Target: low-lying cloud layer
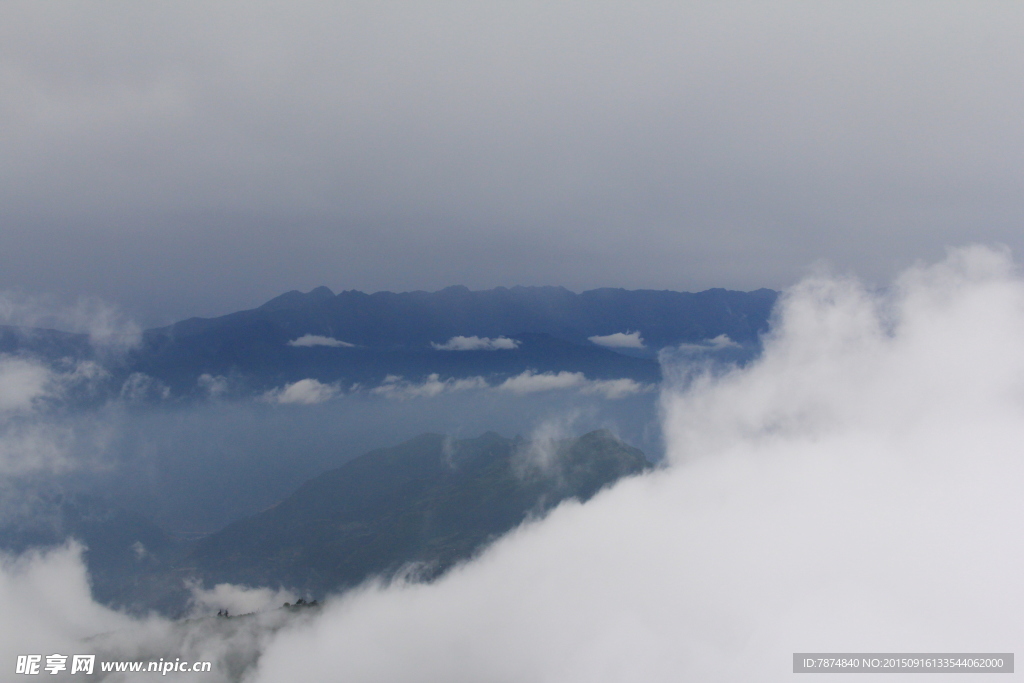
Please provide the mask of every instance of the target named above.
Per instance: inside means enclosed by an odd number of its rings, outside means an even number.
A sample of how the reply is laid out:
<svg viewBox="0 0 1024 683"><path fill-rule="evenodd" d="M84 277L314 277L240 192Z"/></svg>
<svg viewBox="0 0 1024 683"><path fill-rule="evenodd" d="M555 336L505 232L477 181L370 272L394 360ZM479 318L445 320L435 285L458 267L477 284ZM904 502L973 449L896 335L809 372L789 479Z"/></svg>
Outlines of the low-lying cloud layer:
<svg viewBox="0 0 1024 683"><path fill-rule="evenodd" d="M47 386L50 381L50 371L42 365L19 357L0 357L0 413L11 411L22 411L30 409L35 401L47 394Z"/></svg>
<svg viewBox="0 0 1024 683"><path fill-rule="evenodd" d="M17 652L80 651L88 633L117 630L123 652L206 648L223 672L212 676L263 683L290 680L345 681L790 681L793 651L1010 652L1022 641L1024 597L1018 578L1024 573L1024 462L1019 455L1024 436L1024 282L1004 252L973 247L953 252L943 263L906 272L881 296L852 279L816 275L787 292L761 358L741 368L669 373L681 382L663 391L669 466L622 482L585 504L565 503L543 520L526 525L433 584L371 584L329 601L322 613L296 624L227 621L235 631L201 639L208 622L144 627L90 603L84 578L69 552L2 566L5 661ZM53 608L36 610L31 594Z"/></svg>
<svg viewBox="0 0 1024 683"><path fill-rule="evenodd" d="M340 389L336 384L326 384L312 378L308 378L288 384L281 388L264 393L264 400L284 404L293 404L310 405L320 403L329 400L339 393Z"/></svg>
<svg viewBox="0 0 1024 683"><path fill-rule="evenodd" d="M357 345L350 343L331 337L319 335L307 334L288 342L288 346L301 347L313 347L317 346L353 348Z"/></svg>
<svg viewBox="0 0 1024 683"><path fill-rule="evenodd" d="M455 336L442 344L430 343L435 350L452 351L472 351L483 350L487 351L502 350L515 350L520 343L516 340L505 337L492 338L473 336Z"/></svg>
<svg viewBox="0 0 1024 683"><path fill-rule="evenodd" d="M492 390L521 396L541 392L573 390L585 395L596 395L611 400L654 390L654 385L645 385L628 378L605 380L589 380L583 373L566 371L539 373L528 370L492 386L485 378L478 376L459 378L443 378L437 373L432 373L421 381L408 380L398 375L388 375L381 384L368 390L368 394L393 399L432 398L443 394L473 390ZM321 403L341 395L341 388L336 384L325 384L315 379L307 378L267 392L263 395L262 399L273 403L312 404ZM349 393L356 393L365 390L360 385L352 385Z"/></svg>
<svg viewBox="0 0 1024 683"><path fill-rule="evenodd" d="M617 333L606 335L596 335L588 338L592 343L603 346L613 348L623 348L644 349L645 345L639 331Z"/></svg>
<svg viewBox="0 0 1024 683"><path fill-rule="evenodd" d="M141 328L118 308L106 301L95 297L81 296L71 302L61 300L51 295L31 294L13 290L0 291L0 324L24 328L26 334L30 334L29 328L54 329L87 335L89 341L97 351L119 353L137 346L141 340Z"/></svg>
<svg viewBox="0 0 1024 683"><path fill-rule="evenodd" d="M488 388L487 381L480 377L472 377L460 379L449 378L442 381L439 374L432 373L423 381L418 383L405 380L395 375L390 375L385 378L381 385L370 390L371 394L380 395L388 398L403 399L422 397L434 397L444 393Z"/></svg>
<svg viewBox="0 0 1024 683"><path fill-rule="evenodd" d="M597 394L609 399L614 399L648 390L646 386L628 378L609 380L588 380L582 372L537 373L527 370L519 375L509 378L499 385L496 389L521 395L545 391L576 389L585 394Z"/></svg>
<svg viewBox="0 0 1024 683"><path fill-rule="evenodd" d="M689 344L685 343L678 345L677 350L689 353L704 353L718 351L725 349L731 349L740 348L740 344L733 341L727 334L722 334L697 344Z"/></svg>
<svg viewBox="0 0 1024 683"><path fill-rule="evenodd" d="M94 361L64 361L52 366L33 359L0 354L0 478L15 475L24 475L39 472L55 473L72 469L83 464L68 456L75 437L74 431L61 418L55 408L63 400L76 395L89 394L98 382L107 378L107 372Z"/></svg>

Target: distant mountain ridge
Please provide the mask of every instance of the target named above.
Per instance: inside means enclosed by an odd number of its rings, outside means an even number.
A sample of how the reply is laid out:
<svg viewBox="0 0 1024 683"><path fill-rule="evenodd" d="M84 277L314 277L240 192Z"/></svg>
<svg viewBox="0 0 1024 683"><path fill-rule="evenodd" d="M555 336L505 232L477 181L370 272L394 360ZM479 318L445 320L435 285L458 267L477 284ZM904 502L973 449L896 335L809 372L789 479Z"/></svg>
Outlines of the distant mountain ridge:
<svg viewBox="0 0 1024 683"><path fill-rule="evenodd" d="M561 287L516 287L474 291L462 286L453 286L434 292L372 293L350 290L335 294L325 286L304 293L291 290L256 308L215 318L192 318L146 334L177 336L199 334L213 329L266 322L296 337L314 333L369 347L421 347L457 336L499 337L527 333L542 333L583 345L590 337L638 330L652 348L687 342L694 343L724 334L739 343L753 342L765 328L778 293L769 289L741 292L715 288L696 293L652 290L594 289L577 294Z"/></svg>
<svg viewBox="0 0 1024 683"><path fill-rule="evenodd" d="M582 372L589 378L628 378L644 383L660 381L660 370L655 358L657 349L684 343L695 344L724 335L749 351L757 347L759 334L765 331L778 293L767 289L744 293L715 288L697 293L646 290L598 289L577 294L560 287L519 287L474 291L455 285L437 292L332 292L327 287L285 293L259 307L215 318L194 318L143 333L143 346L131 356L132 369L160 379L179 392L195 391L199 374L235 376L256 392L306 378L327 382L377 384L390 374L418 380L435 373L443 377L482 376L500 381L524 372ZM437 346L457 337L506 338L520 342L516 348L458 351L439 350ZM592 337L637 332L645 343L644 349L609 349L591 342ZM333 345L294 345L290 343L310 335Z"/></svg>
<svg viewBox="0 0 1024 683"><path fill-rule="evenodd" d="M123 355L107 354L102 361L109 372L105 395L149 396L146 401L207 396L214 380L236 397L258 395L307 378L342 387L375 387L392 375L416 382L437 374L441 379L479 377L494 385L524 373L580 373L593 380L627 378L647 385L661 380L657 350L682 344L697 345L716 338L723 343L709 350L733 362L754 356L779 293L765 288L748 293L715 288L695 293L650 290L596 289L577 294L560 287L518 287L473 291L459 285L435 292L365 293L353 290L335 294L326 287L285 293L256 308L213 318L193 318L143 332L140 345ZM52 360L97 357L87 335L0 326L0 352L33 354ZM626 347L603 346L592 340L608 336L629 342Z"/></svg>

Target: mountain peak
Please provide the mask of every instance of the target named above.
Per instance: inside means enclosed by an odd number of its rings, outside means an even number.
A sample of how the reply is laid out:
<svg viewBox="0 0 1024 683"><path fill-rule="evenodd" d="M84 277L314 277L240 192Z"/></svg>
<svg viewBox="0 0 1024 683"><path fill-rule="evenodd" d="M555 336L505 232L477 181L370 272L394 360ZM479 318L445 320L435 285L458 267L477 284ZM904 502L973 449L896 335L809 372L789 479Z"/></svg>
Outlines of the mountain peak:
<svg viewBox="0 0 1024 683"><path fill-rule="evenodd" d="M292 290L272 299L260 306L258 310L269 311L307 308L334 297L335 295L332 290L325 286L319 286L307 293L303 293L297 290Z"/></svg>

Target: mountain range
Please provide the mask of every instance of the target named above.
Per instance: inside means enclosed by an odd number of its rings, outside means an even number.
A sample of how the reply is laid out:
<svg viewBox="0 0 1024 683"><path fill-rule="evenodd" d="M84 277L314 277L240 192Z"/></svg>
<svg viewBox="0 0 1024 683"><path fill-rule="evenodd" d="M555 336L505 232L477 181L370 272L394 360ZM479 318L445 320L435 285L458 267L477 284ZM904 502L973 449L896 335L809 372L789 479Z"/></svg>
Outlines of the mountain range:
<svg viewBox="0 0 1024 683"><path fill-rule="evenodd" d="M630 378L642 384L659 380L658 350L683 344L707 346L710 339L726 342L707 350L741 360L756 351L759 335L765 331L778 292L766 289L747 292L713 289L695 293L647 290L597 289L577 294L560 287L519 287L474 291L457 285L436 292L333 292L326 287L287 292L256 308L213 318L190 318L166 327L145 330L137 347L125 354L103 360L111 374L110 389L121 391L128 378L151 377L169 390L155 393L156 398L205 396L210 388L201 379L204 375L237 396L259 393L304 379L361 386L380 385L388 376L417 381L436 373L440 378L476 376L499 382L527 371L583 373L589 379ZM95 355L86 335L46 330L5 327L0 328L0 352L33 354L52 359Z"/></svg>

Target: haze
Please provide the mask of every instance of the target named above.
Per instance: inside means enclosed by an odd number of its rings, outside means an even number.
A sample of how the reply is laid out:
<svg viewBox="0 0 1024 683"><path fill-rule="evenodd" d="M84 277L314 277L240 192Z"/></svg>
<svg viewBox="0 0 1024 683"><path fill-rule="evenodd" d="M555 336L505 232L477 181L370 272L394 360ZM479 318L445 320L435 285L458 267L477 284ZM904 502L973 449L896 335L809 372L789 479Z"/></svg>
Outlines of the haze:
<svg viewBox="0 0 1024 683"><path fill-rule="evenodd" d="M145 325L251 307L289 289L431 290L458 283L474 288L537 284L677 289L785 287L818 258L881 283L916 259L938 259L944 245L980 241L1022 247L1017 218L1021 212L1024 7L1016 3L594 3L173 3L9 3L0 8L0 288L65 297L96 296L115 303Z"/></svg>

